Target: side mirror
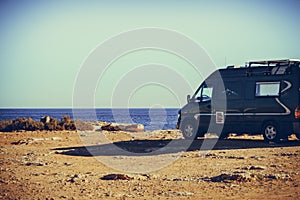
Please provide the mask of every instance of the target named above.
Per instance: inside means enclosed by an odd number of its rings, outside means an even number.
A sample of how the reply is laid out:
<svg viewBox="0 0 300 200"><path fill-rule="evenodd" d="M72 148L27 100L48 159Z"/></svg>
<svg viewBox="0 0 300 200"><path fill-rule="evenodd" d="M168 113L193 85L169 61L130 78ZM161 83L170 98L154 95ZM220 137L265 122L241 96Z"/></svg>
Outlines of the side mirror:
<svg viewBox="0 0 300 200"><path fill-rule="evenodd" d="M190 95L187 95L187 102L189 103L191 99Z"/></svg>

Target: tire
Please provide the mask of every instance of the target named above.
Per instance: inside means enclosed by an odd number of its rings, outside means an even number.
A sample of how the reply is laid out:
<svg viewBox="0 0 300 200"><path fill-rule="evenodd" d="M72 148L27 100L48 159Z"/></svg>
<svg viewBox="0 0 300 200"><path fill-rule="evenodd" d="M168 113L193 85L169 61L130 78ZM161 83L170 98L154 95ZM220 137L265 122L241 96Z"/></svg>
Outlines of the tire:
<svg viewBox="0 0 300 200"><path fill-rule="evenodd" d="M194 119L185 119L180 126L180 130L181 130L184 137L186 139L194 140L196 138L198 130L198 125Z"/></svg>
<svg viewBox="0 0 300 200"><path fill-rule="evenodd" d="M268 122L266 123L265 123L262 130L264 139L267 142L278 142L280 140L280 136L279 131L280 133L279 127L276 123L272 122Z"/></svg>

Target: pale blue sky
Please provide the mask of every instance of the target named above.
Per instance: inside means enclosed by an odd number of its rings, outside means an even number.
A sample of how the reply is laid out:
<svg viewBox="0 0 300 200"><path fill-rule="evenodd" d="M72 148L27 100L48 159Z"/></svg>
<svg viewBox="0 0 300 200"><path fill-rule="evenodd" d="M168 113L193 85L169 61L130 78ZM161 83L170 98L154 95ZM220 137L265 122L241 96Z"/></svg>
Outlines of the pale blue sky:
<svg viewBox="0 0 300 200"><path fill-rule="evenodd" d="M66 1L62 0L42 1L25 1L3 0L0 5L0 107L72 107L72 96L74 83L81 65L93 49L102 42L115 35L128 30L145 27L155 27L174 30L191 38L205 49L218 68L224 67L225 63L241 65L248 60L253 60L279 58L300 58L300 0L232 1L139 1ZM171 94L164 96L164 89L150 86L135 93L129 103L131 107L146 107L156 104L160 104L166 107L181 107ZM151 62L166 64L175 68L181 65L188 65L174 56L163 53L147 51L142 54L138 53L130 55L115 63L115 70L120 65L134 66ZM96 107L110 107L109 99L102 98L101 94L108 91L96 91ZM191 75L192 86L195 90L202 80L193 80L193 73L188 71ZM112 80L106 77L103 81L109 91ZM209 72L214 69L209 67L203 70ZM185 95L177 98L186 99Z"/></svg>

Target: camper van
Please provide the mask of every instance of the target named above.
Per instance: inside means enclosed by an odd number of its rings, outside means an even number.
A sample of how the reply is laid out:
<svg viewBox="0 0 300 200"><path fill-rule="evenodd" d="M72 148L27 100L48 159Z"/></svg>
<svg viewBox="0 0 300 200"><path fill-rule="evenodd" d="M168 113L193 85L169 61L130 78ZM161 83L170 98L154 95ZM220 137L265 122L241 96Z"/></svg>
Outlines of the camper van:
<svg viewBox="0 0 300 200"><path fill-rule="evenodd" d="M247 62L245 66L241 67L230 66L224 69L219 69L214 72L206 79L202 83L192 96L188 95L187 99L188 103L178 112L178 117L177 128L181 130L186 139L194 139L202 136L206 133L216 133L221 138L226 138L230 133L241 134L263 134L265 141L277 142L283 139L288 139L288 135L295 134L300 140L300 60L292 59L278 60L256 61Z"/></svg>

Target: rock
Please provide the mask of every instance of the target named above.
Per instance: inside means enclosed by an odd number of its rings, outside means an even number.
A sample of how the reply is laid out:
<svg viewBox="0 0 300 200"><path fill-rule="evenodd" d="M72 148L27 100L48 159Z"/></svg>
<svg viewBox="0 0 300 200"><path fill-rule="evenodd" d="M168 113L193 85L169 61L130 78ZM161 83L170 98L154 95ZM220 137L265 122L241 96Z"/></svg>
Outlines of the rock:
<svg viewBox="0 0 300 200"><path fill-rule="evenodd" d="M237 156L225 156L225 158L230 159L245 159L245 157Z"/></svg>
<svg viewBox="0 0 300 200"><path fill-rule="evenodd" d="M22 139L15 142L10 143L12 144L17 145L28 145L30 143L34 142L34 139L32 138L28 138L26 139Z"/></svg>
<svg viewBox="0 0 300 200"><path fill-rule="evenodd" d="M47 163L37 162L28 162L24 164L27 166L43 166L47 165Z"/></svg>
<svg viewBox="0 0 300 200"><path fill-rule="evenodd" d="M110 174L106 175L99 179L104 180L132 180L133 178L127 175L123 174Z"/></svg>
<svg viewBox="0 0 300 200"><path fill-rule="evenodd" d="M27 145L33 142L43 141L50 140L62 140L62 138L60 137L52 137L48 138L28 138L19 140L15 142L10 143L12 144L17 145Z"/></svg>
<svg viewBox="0 0 300 200"><path fill-rule="evenodd" d="M140 180L146 181L144 180L149 180L150 179L150 175L146 174L142 174L140 175L136 175L135 174L134 179L138 180L142 181Z"/></svg>
<svg viewBox="0 0 300 200"><path fill-rule="evenodd" d="M230 182L235 181L242 182L247 180L249 178L242 174L223 174L210 178L211 183L212 182Z"/></svg>
<svg viewBox="0 0 300 200"><path fill-rule="evenodd" d="M287 180L291 179L290 175L286 174L269 174L264 176L266 177L264 178L272 179L276 179L274 180L278 179L282 179Z"/></svg>
<svg viewBox="0 0 300 200"><path fill-rule="evenodd" d="M140 124L123 124L111 123L107 124L103 123L101 127L102 130L111 131L120 131L137 132L143 132L144 130L144 125Z"/></svg>
<svg viewBox="0 0 300 200"><path fill-rule="evenodd" d="M266 175L265 178L272 179L277 179L279 178L275 175L269 174L270 175Z"/></svg>
<svg viewBox="0 0 300 200"><path fill-rule="evenodd" d="M298 154L296 153L281 153L279 154L273 154L276 156L285 156L289 157L294 156L298 156Z"/></svg>
<svg viewBox="0 0 300 200"><path fill-rule="evenodd" d="M8 182L2 179L0 179L0 184L8 184Z"/></svg>
<svg viewBox="0 0 300 200"><path fill-rule="evenodd" d="M82 178L82 175L80 174L76 174L72 177L76 178L80 178L78 179Z"/></svg>
<svg viewBox="0 0 300 200"><path fill-rule="evenodd" d="M240 169L245 170L265 170L266 168L267 167L259 166L246 166L248 167L243 167Z"/></svg>
<svg viewBox="0 0 300 200"><path fill-rule="evenodd" d="M80 174L76 174L72 176L71 177L68 181L69 182L74 183L79 180L81 179L83 180L80 180L84 182L86 180L82 179L84 177Z"/></svg>
<svg viewBox="0 0 300 200"><path fill-rule="evenodd" d="M265 170L265 167L261 166L251 166L247 169L252 170Z"/></svg>
<svg viewBox="0 0 300 200"><path fill-rule="evenodd" d="M265 157L261 157L254 155L256 156L252 156L249 158L255 159L259 161L263 160L261 159Z"/></svg>
<svg viewBox="0 0 300 200"><path fill-rule="evenodd" d="M41 122L45 124L48 123L50 123L50 118L51 120L50 116L45 116L41 118L40 121Z"/></svg>
<svg viewBox="0 0 300 200"><path fill-rule="evenodd" d="M174 192L173 195L178 196L190 196L194 195L194 193L188 192Z"/></svg>
<svg viewBox="0 0 300 200"><path fill-rule="evenodd" d="M206 156L205 157L218 158L219 158L219 156L213 153L208 153L204 155Z"/></svg>
<svg viewBox="0 0 300 200"><path fill-rule="evenodd" d="M111 124L107 124L109 125L105 125L101 127L102 130L111 131L120 131L121 130L117 125Z"/></svg>
<svg viewBox="0 0 300 200"><path fill-rule="evenodd" d="M73 164L66 162L63 164L66 166L71 166Z"/></svg>
<svg viewBox="0 0 300 200"><path fill-rule="evenodd" d="M131 124L127 125L125 124L120 124L119 127L122 131L137 132L143 132L144 130L144 125L140 124Z"/></svg>
<svg viewBox="0 0 300 200"><path fill-rule="evenodd" d="M52 137L49 139L54 140L62 140L62 138L60 137Z"/></svg>
<svg viewBox="0 0 300 200"><path fill-rule="evenodd" d="M255 174L244 172L246 173L239 173L227 174L223 174L213 177L205 179L203 177L202 180L214 182L218 182L231 183L234 181L238 182L242 182L258 180L272 179L276 180L280 179L285 180L292 180L290 175L288 174Z"/></svg>

